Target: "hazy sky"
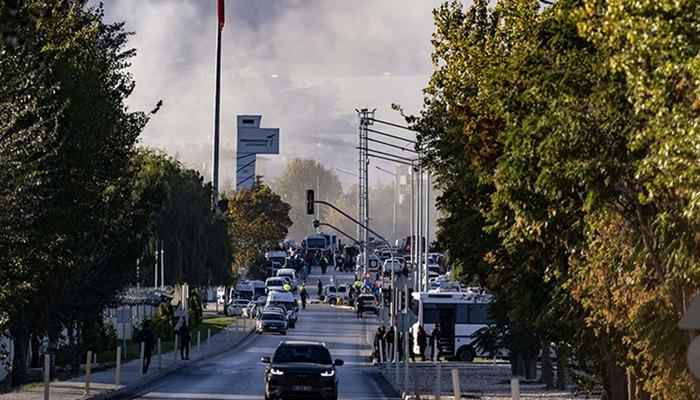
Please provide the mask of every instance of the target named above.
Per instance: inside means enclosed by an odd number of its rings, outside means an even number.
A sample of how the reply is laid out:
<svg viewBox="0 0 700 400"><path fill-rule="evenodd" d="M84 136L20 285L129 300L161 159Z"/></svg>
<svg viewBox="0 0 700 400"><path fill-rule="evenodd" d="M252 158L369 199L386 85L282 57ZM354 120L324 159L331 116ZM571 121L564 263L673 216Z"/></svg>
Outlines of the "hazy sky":
<svg viewBox="0 0 700 400"><path fill-rule="evenodd" d="M329 167L357 171L357 119L354 108L377 108L377 118L401 122L399 114L389 108L391 103L398 103L409 113L419 112L422 102L422 91L432 71L430 38L433 31L432 11L441 0L226 0L226 23L223 31L222 70L221 181L231 180L234 174L235 118L236 114L262 114L262 127L276 127L281 129L280 156L268 156L267 172L271 176L278 175L288 158L299 156L315 158ZM113 0L105 2L106 19L125 21L127 30L135 32L129 44L138 50L131 67L137 86L128 104L135 109L150 110L161 98L165 104L148 125L142 137L143 145L164 148L201 171L210 160L213 125L216 28L216 0ZM385 182L393 178L373 168L372 176ZM338 172L344 183L355 183L355 177Z"/></svg>

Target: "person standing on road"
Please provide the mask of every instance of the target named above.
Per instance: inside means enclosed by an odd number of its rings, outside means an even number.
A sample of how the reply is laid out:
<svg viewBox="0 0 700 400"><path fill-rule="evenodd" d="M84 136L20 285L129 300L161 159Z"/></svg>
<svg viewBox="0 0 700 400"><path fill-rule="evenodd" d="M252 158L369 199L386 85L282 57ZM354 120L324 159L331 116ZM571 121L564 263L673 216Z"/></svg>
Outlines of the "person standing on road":
<svg viewBox="0 0 700 400"><path fill-rule="evenodd" d="M394 338L394 328L392 325L386 332L384 336L384 342L386 343L385 350L387 351L388 357L387 355L387 360L389 360L393 361L393 357L394 351L393 352Z"/></svg>
<svg viewBox="0 0 700 400"><path fill-rule="evenodd" d="M439 361L441 354L441 346L440 339L442 335L441 324L438 322L435 326L431 332L430 336L431 340L431 351L430 358L432 359L434 358Z"/></svg>
<svg viewBox="0 0 700 400"><path fill-rule="evenodd" d="M141 330L137 336L137 340L139 344L143 343L144 349L143 374L146 374L150 365L152 356L152 350L154 346L155 342L155 337L153 333L150 328L150 324L148 320L143 321Z"/></svg>
<svg viewBox="0 0 700 400"><path fill-rule="evenodd" d="M419 349L419 353L422 361L426 361L426 357L425 357L427 345L428 338L426 333L422 325L419 325L417 333L417 342Z"/></svg>
<svg viewBox="0 0 700 400"><path fill-rule="evenodd" d="M379 326L375 335L374 340L374 355L378 363L386 359L381 355L380 357L380 351L386 351L386 347L384 343L385 329L383 326Z"/></svg>
<svg viewBox="0 0 700 400"><path fill-rule="evenodd" d="M326 274L327 268L329 264L328 260L324 254L321 258L320 262L321 270L322 274Z"/></svg>
<svg viewBox="0 0 700 400"><path fill-rule="evenodd" d="M308 293L305 285L302 285L301 288L300 293L300 297L302 304L302 309L305 309L308 297Z"/></svg>
<svg viewBox="0 0 700 400"><path fill-rule="evenodd" d="M318 279L317 287L318 291L318 294L319 300L323 294L323 284L321 280L322 279Z"/></svg>
<svg viewBox="0 0 700 400"><path fill-rule="evenodd" d="M309 275L309 268L304 261L303 267L302 265L301 272L302 278L305 284L307 281L307 279Z"/></svg>
<svg viewBox="0 0 700 400"><path fill-rule="evenodd" d="M357 300L355 302L356 311L357 315L357 318L360 319L363 317L363 302L362 298L358 296Z"/></svg>
<svg viewBox="0 0 700 400"><path fill-rule="evenodd" d="M186 320L183 320L182 326L180 328L178 332L180 339L181 344L180 351L181 359L185 360L189 360L189 354L191 334L190 333L189 327Z"/></svg>

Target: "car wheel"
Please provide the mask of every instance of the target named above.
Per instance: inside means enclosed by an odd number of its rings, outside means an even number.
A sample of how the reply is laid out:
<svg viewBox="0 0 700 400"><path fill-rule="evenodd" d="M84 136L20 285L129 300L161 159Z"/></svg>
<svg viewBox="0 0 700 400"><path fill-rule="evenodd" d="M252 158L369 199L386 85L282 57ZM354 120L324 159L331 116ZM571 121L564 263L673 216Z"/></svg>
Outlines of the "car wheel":
<svg viewBox="0 0 700 400"><path fill-rule="evenodd" d="M334 305L336 304L336 298L332 298L329 300L329 304Z"/></svg>
<svg viewBox="0 0 700 400"><path fill-rule="evenodd" d="M292 329L296 328L295 327L295 323L292 324L291 323L289 327Z"/></svg>
<svg viewBox="0 0 700 400"><path fill-rule="evenodd" d="M458 349L457 354L457 358L459 361L466 362L471 362L473 361L475 357L475 353L473 349L469 346L463 346Z"/></svg>
<svg viewBox="0 0 700 400"><path fill-rule="evenodd" d="M285 332L281 332L281 335L287 335L287 334L286 330Z"/></svg>

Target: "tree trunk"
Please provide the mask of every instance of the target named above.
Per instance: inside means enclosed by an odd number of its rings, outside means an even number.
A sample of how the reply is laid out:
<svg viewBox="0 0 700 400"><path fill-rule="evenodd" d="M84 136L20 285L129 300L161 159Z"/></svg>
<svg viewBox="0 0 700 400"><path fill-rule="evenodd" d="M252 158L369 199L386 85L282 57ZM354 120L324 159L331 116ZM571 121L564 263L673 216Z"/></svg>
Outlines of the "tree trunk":
<svg viewBox="0 0 700 400"><path fill-rule="evenodd" d="M567 372L568 354L568 349L563 346L559 346L556 348L557 354L557 375L556 377L557 389L566 390L568 386Z"/></svg>
<svg viewBox="0 0 700 400"><path fill-rule="evenodd" d="M67 327L68 337L68 342L70 357L70 367L72 373L79 373L80 369L80 353L77 342L77 333L72 324Z"/></svg>
<svg viewBox="0 0 700 400"><path fill-rule="evenodd" d="M606 380L605 384L606 392L602 400L627 400L626 385L626 374L624 369L618 366L611 360L606 360Z"/></svg>
<svg viewBox="0 0 700 400"><path fill-rule="evenodd" d="M533 380L537 379L537 355L538 351L536 350L534 351L529 351L525 359L525 380Z"/></svg>
<svg viewBox="0 0 700 400"><path fill-rule="evenodd" d="M550 390L555 388L554 380L554 376L553 365L549 355L550 355L550 344L548 341L544 340L541 347L541 377L540 382L546 384L546 389Z"/></svg>
<svg viewBox="0 0 700 400"><path fill-rule="evenodd" d="M12 340L13 338L14 351L12 363L11 384L12 387L17 387L24 383L24 379L26 372L26 368L27 348L28 342L25 337L25 332L23 328L19 328L15 330L11 330Z"/></svg>

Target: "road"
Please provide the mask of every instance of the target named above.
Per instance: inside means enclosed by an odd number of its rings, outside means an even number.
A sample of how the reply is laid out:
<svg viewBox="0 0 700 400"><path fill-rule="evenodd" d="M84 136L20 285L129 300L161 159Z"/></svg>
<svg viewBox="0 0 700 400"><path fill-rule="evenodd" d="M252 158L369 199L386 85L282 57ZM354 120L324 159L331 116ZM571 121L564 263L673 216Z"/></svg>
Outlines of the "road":
<svg viewBox="0 0 700 400"><path fill-rule="evenodd" d="M372 366L368 364L371 347L372 334L376 328L374 317L367 317L359 321L351 309L320 304L309 304L306 310L300 310L296 328L290 330L287 336L271 335L254 335L239 347L216 357L193 364L177 371L156 382L145 391L131 398L140 399L195 399L228 400L263 399L263 377L265 366L260 361L261 356L271 356L274 350L281 340L313 340L325 342L333 357L345 360L345 365L339 368L339 399L365 400L388 399L383 390L386 386L381 377ZM318 277L313 275L309 280L308 290L315 294L315 287ZM352 276L337 274L340 282L349 280Z"/></svg>

